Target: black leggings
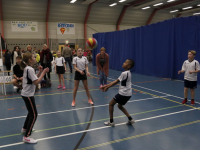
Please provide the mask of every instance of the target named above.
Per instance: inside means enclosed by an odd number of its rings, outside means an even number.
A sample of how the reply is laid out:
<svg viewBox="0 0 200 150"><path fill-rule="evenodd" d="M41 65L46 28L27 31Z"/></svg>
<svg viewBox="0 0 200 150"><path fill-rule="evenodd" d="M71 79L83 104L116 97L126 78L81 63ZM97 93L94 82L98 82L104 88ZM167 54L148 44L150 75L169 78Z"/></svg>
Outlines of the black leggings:
<svg viewBox="0 0 200 150"><path fill-rule="evenodd" d="M22 96L23 99L25 103L26 107L28 111L28 114L24 124L23 128L26 129L25 137L29 137L31 135L32 129L34 125L38 115L35 103L35 101L34 97L26 97Z"/></svg>
<svg viewBox="0 0 200 150"><path fill-rule="evenodd" d="M11 69L11 63L5 63L6 69L8 71L12 70ZM8 77L10 74L10 72L8 72Z"/></svg>

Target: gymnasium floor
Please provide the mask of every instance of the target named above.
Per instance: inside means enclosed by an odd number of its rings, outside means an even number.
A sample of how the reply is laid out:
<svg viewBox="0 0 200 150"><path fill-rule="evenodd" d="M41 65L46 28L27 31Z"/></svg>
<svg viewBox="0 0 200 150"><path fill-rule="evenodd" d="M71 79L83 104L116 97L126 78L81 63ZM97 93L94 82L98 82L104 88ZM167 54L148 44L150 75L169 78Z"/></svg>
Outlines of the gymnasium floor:
<svg viewBox="0 0 200 150"><path fill-rule="evenodd" d="M74 74L66 73L66 91L57 89L58 83L57 75L52 72L52 79L53 87L41 90L35 94L38 113L38 118L34 127L37 130L31 135L39 142L36 144L25 144L21 141L23 136L20 132L24 122L27 112L25 105L20 95L14 91L12 85L6 85L8 94L7 100L2 95L0 98L0 125L1 129L0 136L0 148L7 150L70 150L77 149L84 150L88 149L101 150L176 150L196 150L200 149L200 108L200 96L199 87L196 91L196 105L194 106L181 104L183 92L183 82L174 81L136 74L132 73L133 90L133 96L125 106L130 114L136 121L135 126L129 126L124 123L128 120L121 111L115 105L114 119L116 126L112 127L104 126L104 122L109 120L108 103L118 91L118 86L114 87L105 93L99 91L99 82L96 72L96 68L89 64L89 69L92 76L88 78L88 82L92 98L95 104L93 108L88 104L86 94L81 84L77 94L76 107L72 109L71 105L73 86L74 86L73 79ZM109 81L112 81L120 75L119 71L110 70Z"/></svg>

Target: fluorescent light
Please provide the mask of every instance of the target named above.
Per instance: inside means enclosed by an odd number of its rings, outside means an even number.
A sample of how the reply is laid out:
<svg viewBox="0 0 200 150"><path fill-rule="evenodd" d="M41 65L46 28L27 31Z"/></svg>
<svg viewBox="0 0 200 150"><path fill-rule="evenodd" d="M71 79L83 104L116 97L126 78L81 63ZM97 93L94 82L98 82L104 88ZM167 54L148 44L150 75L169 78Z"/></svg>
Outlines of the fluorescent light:
<svg viewBox="0 0 200 150"><path fill-rule="evenodd" d="M159 3L154 5L152 6L158 6L164 4L162 3Z"/></svg>
<svg viewBox="0 0 200 150"><path fill-rule="evenodd" d="M123 2L127 0L121 0L118 2Z"/></svg>
<svg viewBox="0 0 200 150"><path fill-rule="evenodd" d="M184 10L189 9L194 7L190 6L188 7L182 8L182 10Z"/></svg>
<svg viewBox="0 0 200 150"><path fill-rule="evenodd" d="M174 11L170 11L170 13L177 12L179 10L172 10Z"/></svg>
<svg viewBox="0 0 200 150"><path fill-rule="evenodd" d="M192 15L200 15L200 13L195 13Z"/></svg>
<svg viewBox="0 0 200 150"><path fill-rule="evenodd" d="M200 4L196 5L199 6L200 6Z"/></svg>
<svg viewBox="0 0 200 150"><path fill-rule="evenodd" d="M112 3L114 4L108 5L112 7L113 6L117 5L117 3Z"/></svg>
<svg viewBox="0 0 200 150"><path fill-rule="evenodd" d="M70 4L71 3L73 3L77 1L78 0L71 0Z"/></svg>
<svg viewBox="0 0 200 150"><path fill-rule="evenodd" d="M141 9L149 9L151 7L149 6L145 7Z"/></svg>
<svg viewBox="0 0 200 150"><path fill-rule="evenodd" d="M166 2L172 2L176 0L174 0L169 0Z"/></svg>

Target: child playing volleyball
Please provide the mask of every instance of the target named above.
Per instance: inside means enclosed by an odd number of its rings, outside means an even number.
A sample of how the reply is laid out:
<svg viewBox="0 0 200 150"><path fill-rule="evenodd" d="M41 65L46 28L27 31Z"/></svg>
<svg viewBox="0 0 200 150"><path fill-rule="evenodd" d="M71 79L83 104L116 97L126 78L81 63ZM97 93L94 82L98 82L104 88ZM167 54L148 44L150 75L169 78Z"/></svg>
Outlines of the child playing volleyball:
<svg viewBox="0 0 200 150"><path fill-rule="evenodd" d="M59 84L58 89L61 88L62 88L61 81L62 79L63 85L63 90L65 90L65 83L63 75L64 74L66 70L66 66L64 57L61 57L61 52L59 51L57 51L57 58L55 60L55 71L58 75L59 79Z"/></svg>
<svg viewBox="0 0 200 150"><path fill-rule="evenodd" d="M21 67L24 71L23 72L23 88L21 94L22 97L25 103L26 107L28 111L28 114L23 127L21 131L24 135L25 134L23 138L23 142L32 143L37 143L37 140L34 139L30 137L32 130L33 132L33 127L37 118L37 111L35 103L34 95L35 91L35 86L39 84L43 78L45 74L49 72L49 68L44 69L43 73L42 71L42 67L40 65L39 67L39 71L36 77L35 72L33 68L32 67L36 62L36 60L33 54L28 52L23 55L23 60L21 63Z"/></svg>
<svg viewBox="0 0 200 150"><path fill-rule="evenodd" d="M197 73L200 72L200 68L199 63L198 61L194 59L195 55L196 55L196 51L192 50L191 49L188 53L188 60L184 61L182 68L182 70L178 71L178 74L185 72L184 79L184 99L182 103L183 104L187 103L188 89L190 89L191 93L191 105L194 105L195 103L194 98L195 94L195 90L193 89L197 88Z"/></svg>
<svg viewBox="0 0 200 150"><path fill-rule="evenodd" d="M86 57L82 56L83 55L83 51L80 47L77 51L77 57L74 57L73 60L74 69L76 70L75 72L75 76L74 81L75 79L74 86L73 97L72 106L75 106L75 101L76 95L78 88L80 80L82 80L82 82L86 91L86 93L88 97L88 104L89 102L92 106L93 104L93 103L90 97L90 93L88 87L86 72L89 77L90 75L90 74L88 70L88 61Z"/></svg>
<svg viewBox="0 0 200 150"><path fill-rule="evenodd" d="M134 67L134 61L130 59L127 59L123 64L122 68L126 69L124 70L126 71L122 72L118 79L107 85L100 88L101 91L105 92L111 87L119 83L120 81L119 92L111 101L110 100L109 107L110 121L103 123L107 126L115 126L113 118L114 106L117 102L118 104L118 108L127 116L129 120L127 123L129 125L133 124L135 122L124 107L123 107L131 97L132 96L131 79L131 74L130 69Z"/></svg>

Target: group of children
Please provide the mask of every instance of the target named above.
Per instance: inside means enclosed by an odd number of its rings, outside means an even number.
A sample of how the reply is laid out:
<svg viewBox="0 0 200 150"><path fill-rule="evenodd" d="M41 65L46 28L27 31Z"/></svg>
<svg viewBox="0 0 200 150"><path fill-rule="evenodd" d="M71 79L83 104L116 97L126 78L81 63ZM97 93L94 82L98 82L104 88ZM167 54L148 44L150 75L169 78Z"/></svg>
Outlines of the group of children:
<svg viewBox="0 0 200 150"><path fill-rule="evenodd" d="M21 132L25 134L22 140L27 143L37 143L37 140L30 137L31 133L34 131L33 127L37 118L37 111L34 96L35 91L34 90L36 85L40 83L45 74L49 71L49 68L44 69L39 65L39 71L36 76L34 70L32 67L36 61L34 56L30 53L24 53L23 60L21 64L21 68L23 69L23 88L21 94L27 108L28 114ZM128 120L127 124L131 126L135 122L123 106L128 102L132 95L132 89L131 74L130 70L135 66L134 60L128 59L123 63L122 67L125 71L121 73L118 79L109 84L100 87L101 91L105 92L111 87L119 83L119 91L109 103L109 107L110 121L103 123L108 126L114 126L113 114L114 110L114 105L118 102L118 108L127 116ZM77 51L77 56L73 58L73 63L75 71L74 84L73 97L72 106L75 106L75 100L80 80L82 80L86 93L88 97L88 102L92 105L94 104L91 99L87 81L87 76L91 76L88 69L88 62L87 58L83 56L83 51L80 47ZM183 104L187 103L187 93L189 87L192 94L192 99L191 103L194 104L194 90L197 86L197 74L200 70L200 67L198 61L194 60L196 53L195 51L188 51L188 60L183 63L182 70L177 73L185 72L185 90L184 94L185 98ZM61 88L61 79L63 83L63 89L65 89L64 80L63 75L66 70L65 60L61 56L60 52L57 52L58 57L55 59L56 66L55 70L59 77L59 84L60 84L58 88Z"/></svg>

